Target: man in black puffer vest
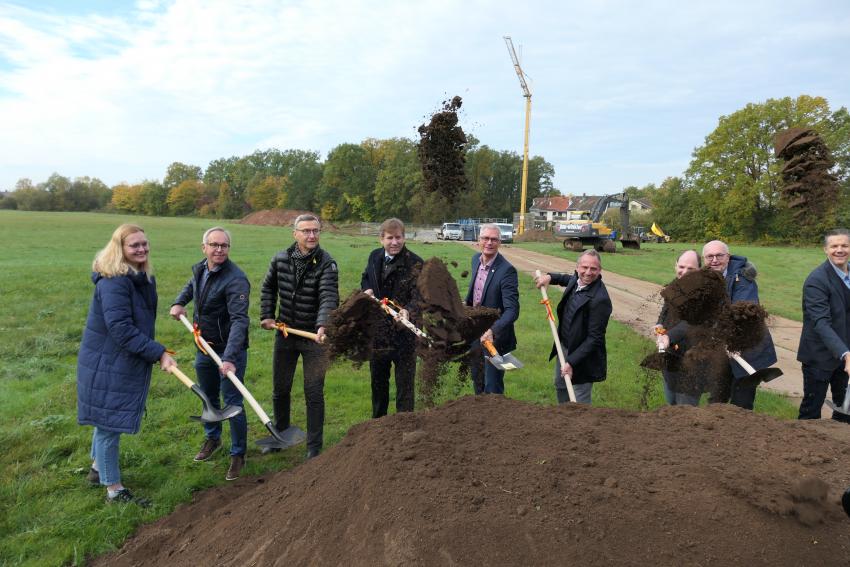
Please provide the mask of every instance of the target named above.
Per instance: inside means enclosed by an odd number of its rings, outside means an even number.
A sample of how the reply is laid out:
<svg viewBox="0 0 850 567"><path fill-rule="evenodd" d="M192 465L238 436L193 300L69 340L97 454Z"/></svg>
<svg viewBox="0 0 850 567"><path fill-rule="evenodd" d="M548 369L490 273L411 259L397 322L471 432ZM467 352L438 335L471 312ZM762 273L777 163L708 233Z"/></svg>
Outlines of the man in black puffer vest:
<svg viewBox="0 0 850 567"><path fill-rule="evenodd" d="M372 251L361 279L361 289L379 299L387 298L397 305L396 310L401 318L408 319L415 302L416 284L424 260L406 248L404 223L396 217L384 221L380 228L380 241L382 247ZM414 382L416 366L415 335L387 316L378 328L373 344L373 355L370 362L372 397L372 417L377 418L387 415L389 400L389 382L391 365L395 363L396 399L396 412L408 412L414 410Z"/></svg>
<svg viewBox="0 0 850 567"><path fill-rule="evenodd" d="M230 233L221 227L214 227L204 233L201 245L206 258L192 267L192 276L175 300L169 314L176 319L186 314L185 306L193 300L195 305L193 321L198 326L203 337L223 361L223 370L205 353L197 351L195 367L199 385L216 408L220 408L220 394L224 399L224 404L243 407L243 397L226 376L227 371L233 372L239 380L244 382L247 360L249 318L248 314L250 283L243 271L229 259L231 240ZM231 435L231 462L225 480L238 479L244 465L247 448L247 419L244 411L229 419ZM194 461L207 461L221 445L222 424L218 423L204 423L205 440Z"/></svg>
<svg viewBox="0 0 850 567"><path fill-rule="evenodd" d="M291 390L299 354L303 359L304 388L307 419L307 458L313 458L321 452L323 443L324 397L323 389L328 360L326 349L322 345L329 316L339 303L337 265L331 256L319 246L320 220L312 214L298 215L294 223L294 244L274 256L262 284L260 310L261 326L266 329L276 328L275 309L279 300L278 320L293 328L317 333L317 341L298 336L277 334L273 357L273 403L275 426L280 432L290 427Z"/></svg>

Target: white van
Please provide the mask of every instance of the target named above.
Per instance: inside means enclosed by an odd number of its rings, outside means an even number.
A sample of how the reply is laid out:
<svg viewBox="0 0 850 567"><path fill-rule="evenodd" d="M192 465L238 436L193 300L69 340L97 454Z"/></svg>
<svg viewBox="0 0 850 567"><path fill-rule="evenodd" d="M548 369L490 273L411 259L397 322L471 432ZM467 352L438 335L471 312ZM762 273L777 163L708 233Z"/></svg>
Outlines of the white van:
<svg viewBox="0 0 850 567"><path fill-rule="evenodd" d="M437 238L445 240L462 240L463 236L463 231L461 225L457 223L444 223L437 233Z"/></svg>
<svg viewBox="0 0 850 567"><path fill-rule="evenodd" d="M499 226L501 242L504 243L509 243L513 242L513 225L505 223L497 223L498 228Z"/></svg>

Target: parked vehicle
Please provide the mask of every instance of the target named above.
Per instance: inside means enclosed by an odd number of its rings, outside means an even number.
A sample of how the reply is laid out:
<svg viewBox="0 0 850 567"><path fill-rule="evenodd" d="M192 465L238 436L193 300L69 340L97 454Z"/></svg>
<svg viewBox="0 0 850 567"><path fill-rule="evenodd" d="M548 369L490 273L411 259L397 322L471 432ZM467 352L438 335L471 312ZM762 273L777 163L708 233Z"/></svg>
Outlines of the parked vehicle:
<svg viewBox="0 0 850 567"><path fill-rule="evenodd" d="M437 236L438 239L447 240L461 240L463 237L463 231L461 225L457 223L444 223L438 231Z"/></svg>
<svg viewBox="0 0 850 567"><path fill-rule="evenodd" d="M512 224L502 223L497 223L498 228L499 226L500 231L501 243L509 243L513 242L514 229Z"/></svg>

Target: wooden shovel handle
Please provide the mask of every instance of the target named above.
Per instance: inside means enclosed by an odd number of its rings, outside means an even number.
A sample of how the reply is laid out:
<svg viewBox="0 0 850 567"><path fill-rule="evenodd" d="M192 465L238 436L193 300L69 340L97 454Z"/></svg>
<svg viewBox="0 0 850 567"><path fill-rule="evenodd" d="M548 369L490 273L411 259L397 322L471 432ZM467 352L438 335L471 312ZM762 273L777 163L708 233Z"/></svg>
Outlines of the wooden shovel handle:
<svg viewBox="0 0 850 567"><path fill-rule="evenodd" d="M233 372L229 371L227 376L243 397L249 404L264 424L268 424L271 420L256 400ZM221 359L202 336L198 335L198 340L204 348L209 356L215 361L219 368L223 368L223 363ZM180 320L194 336L194 329L192 325L184 315L180 315Z"/></svg>
<svg viewBox="0 0 850 567"><path fill-rule="evenodd" d="M748 362L736 353L729 352L729 356L734 360L750 375L755 375L756 371Z"/></svg>
<svg viewBox="0 0 850 567"><path fill-rule="evenodd" d="M555 321L547 316L552 334L554 339L554 342L561 367L562 368L566 365L566 361L562 346L558 334L558 330ZM574 403L576 399L570 376L565 374L564 378L570 401ZM545 302L549 302L546 286L542 286L540 289L542 296ZM540 270L536 270L535 273L536 278L540 278L542 274L541 274Z"/></svg>
<svg viewBox="0 0 850 567"><path fill-rule="evenodd" d="M285 330L286 334L292 334L298 336L304 337L316 341L318 338L318 334L310 332L292 328L286 325ZM325 339L324 340L324 336L321 342L323 343Z"/></svg>
<svg viewBox="0 0 850 567"><path fill-rule="evenodd" d="M193 385L194 387L194 382L190 379L175 365L172 366L167 370L174 375L187 387L191 389Z"/></svg>
<svg viewBox="0 0 850 567"><path fill-rule="evenodd" d="M492 342L493 341L486 340L481 343L490 354L492 356L498 356L499 354Z"/></svg>

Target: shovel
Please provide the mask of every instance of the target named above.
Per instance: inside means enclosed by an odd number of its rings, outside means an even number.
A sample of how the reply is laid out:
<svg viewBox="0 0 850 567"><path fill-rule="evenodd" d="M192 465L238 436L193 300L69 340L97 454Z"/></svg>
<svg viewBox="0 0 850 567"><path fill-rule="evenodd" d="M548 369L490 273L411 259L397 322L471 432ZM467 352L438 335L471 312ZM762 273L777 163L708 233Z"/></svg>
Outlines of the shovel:
<svg viewBox="0 0 850 567"><path fill-rule="evenodd" d="M739 383L748 387L756 386L762 382L769 382L784 374L780 368L765 368L760 370L756 370L744 359L738 353L729 353L729 356L739 364L748 374L748 376L741 378Z"/></svg>
<svg viewBox="0 0 850 567"><path fill-rule="evenodd" d="M284 337L286 337L291 334L303 337L308 338L316 342L319 336L315 333L310 332L292 328L288 326L282 322L276 322L275 328L281 332ZM325 341L326 337L323 336L321 341L317 341L323 344Z"/></svg>
<svg viewBox="0 0 850 567"><path fill-rule="evenodd" d="M566 361L558 334L557 327L545 286L539 288L543 298L541 302L546 308L547 312L547 317L554 340L554 342L561 367L562 368L566 365ZM564 379L569 396L570 402L575 403L575 395L570 376L565 374ZM535 274L537 278L541 278L541 272L536 269Z"/></svg>
<svg viewBox="0 0 850 567"><path fill-rule="evenodd" d="M400 317L399 313L389 305L389 301L386 297L382 300L374 296L371 296L374 300L378 302L386 313L396 321L400 323L417 336L418 336L424 339L428 342L429 347L432 346L432 341L428 335L409 321Z"/></svg>
<svg viewBox="0 0 850 567"><path fill-rule="evenodd" d="M206 423L212 423L224 421L241 414L244 409L238 406L228 405L220 409L215 408L210 400L204 392L175 365L169 368L168 371L175 375L178 379L200 398L202 402L202 411L200 416L190 416L190 419Z"/></svg>
<svg viewBox="0 0 850 567"><path fill-rule="evenodd" d="M515 370L524 367L523 363L510 353L500 355L491 341L482 341L482 344L490 354L489 357L485 355L485 359L498 369L505 371Z"/></svg>
<svg viewBox="0 0 850 567"><path fill-rule="evenodd" d="M306 434L301 430L293 425L280 433L274 426L271 420L247 389L232 371L228 371L227 376L258 416L272 435L257 441L257 445L273 448L284 449L302 442L306 439ZM223 363L219 356L213 350L207 342L193 326L184 315L180 315L180 320L195 337L196 341L221 369Z"/></svg>

